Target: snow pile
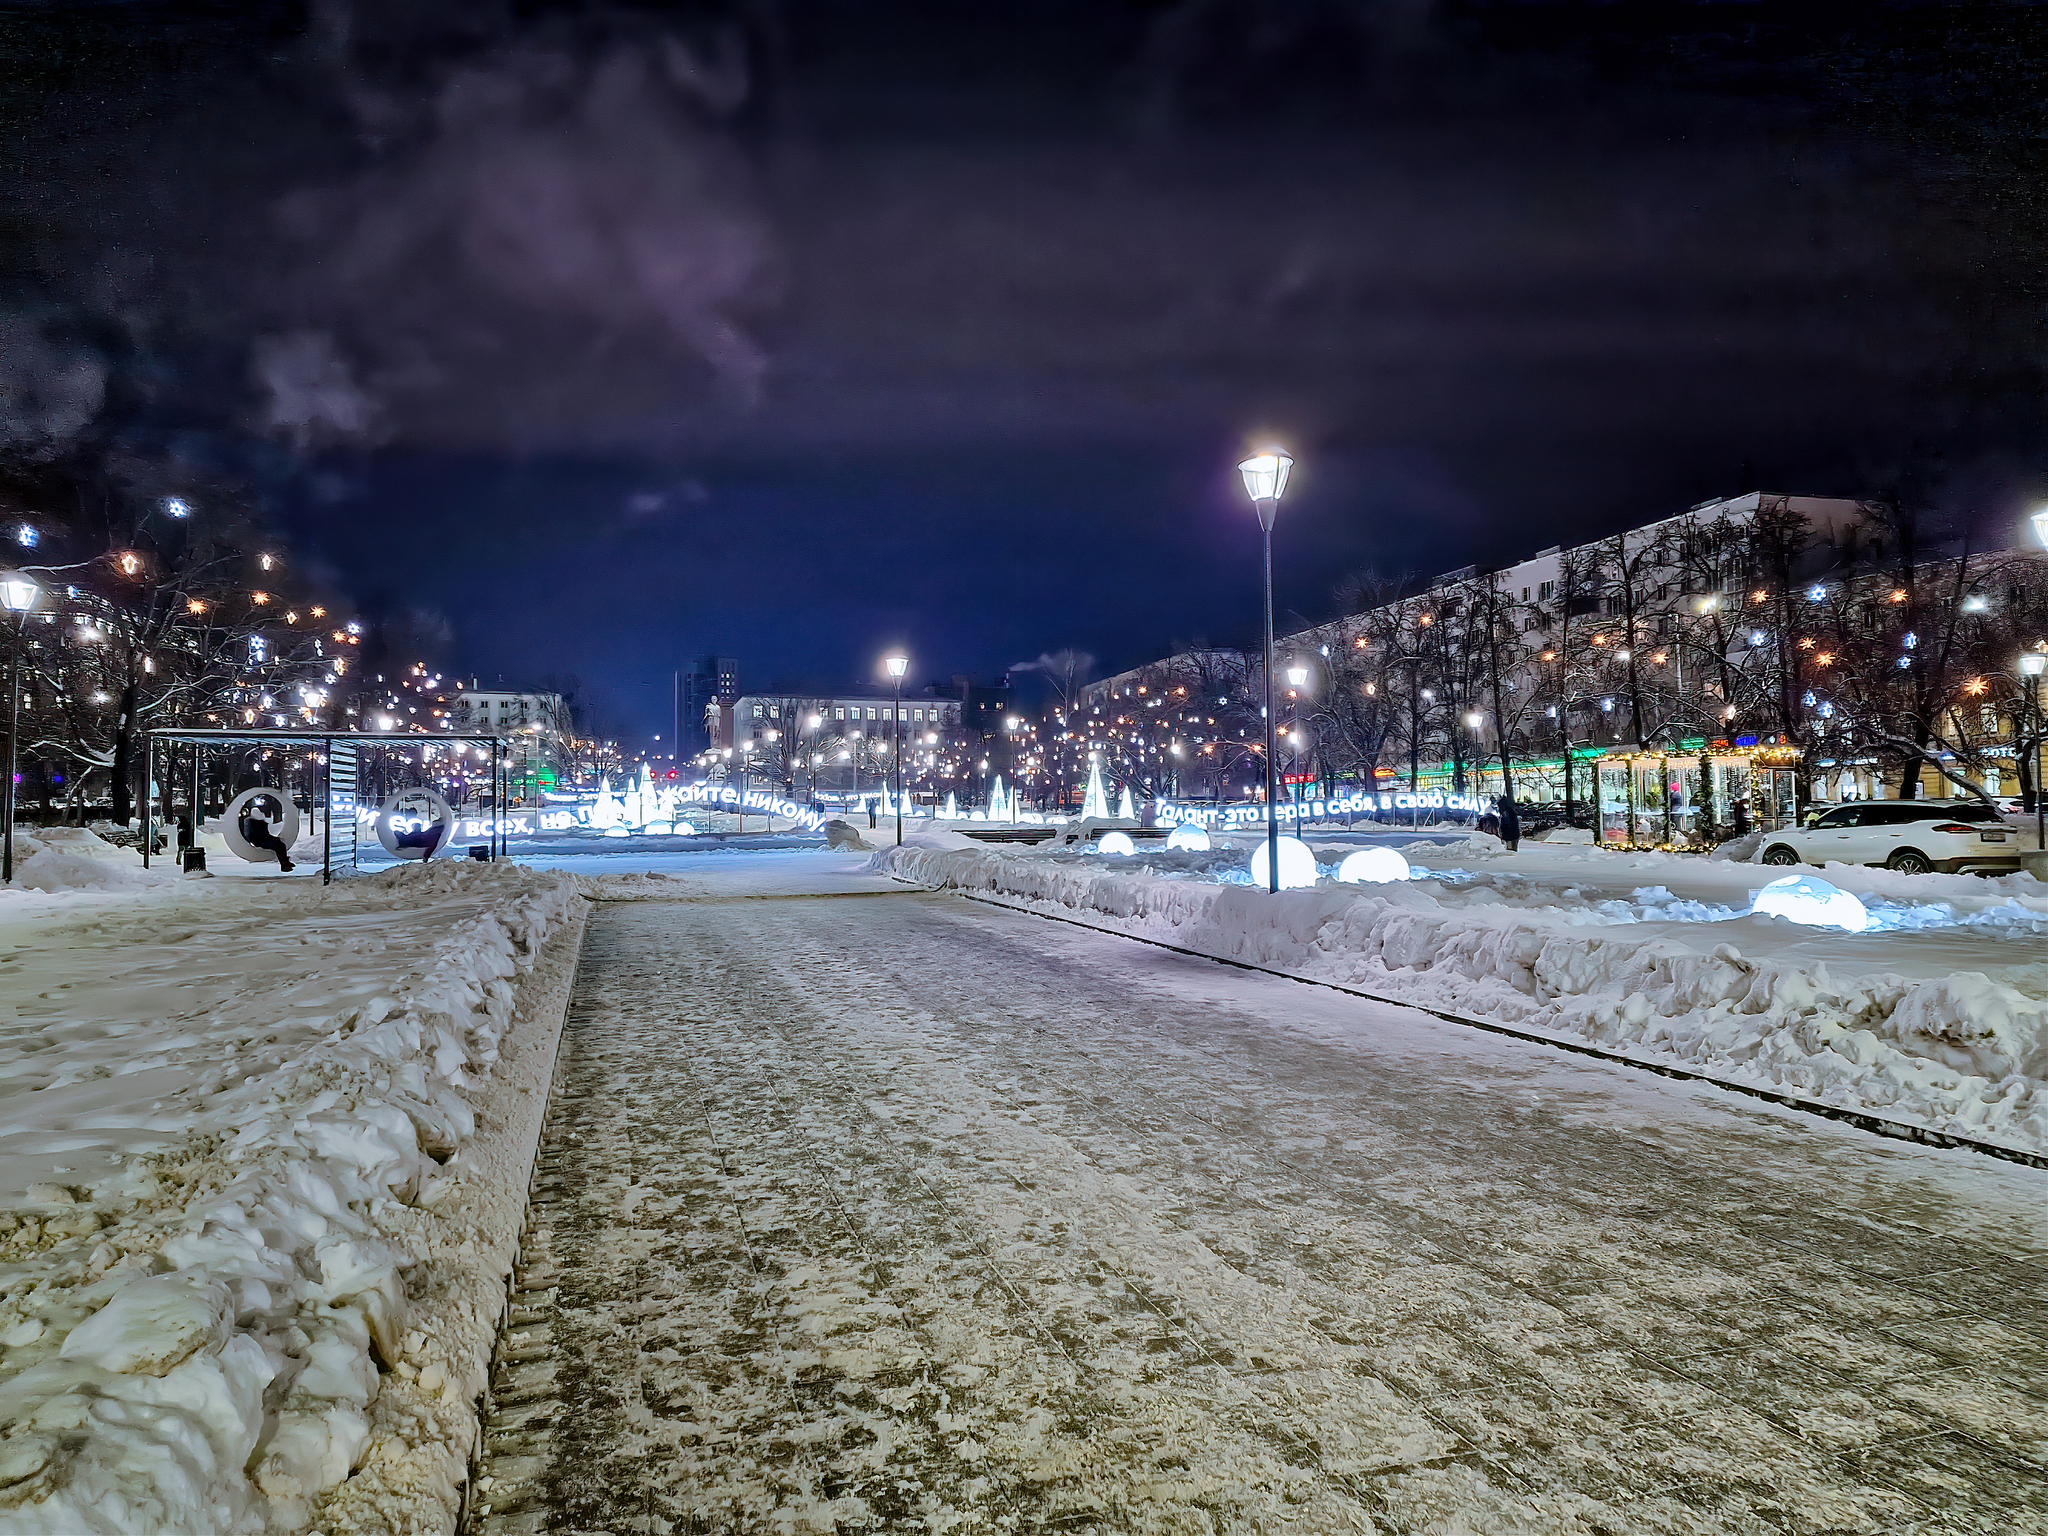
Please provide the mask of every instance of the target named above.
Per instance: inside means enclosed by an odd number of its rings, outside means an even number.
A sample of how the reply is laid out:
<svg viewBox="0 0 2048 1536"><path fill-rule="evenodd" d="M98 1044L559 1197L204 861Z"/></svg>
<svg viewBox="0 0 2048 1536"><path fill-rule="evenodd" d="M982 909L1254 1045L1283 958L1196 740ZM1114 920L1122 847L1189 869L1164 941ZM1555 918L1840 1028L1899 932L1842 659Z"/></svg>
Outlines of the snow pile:
<svg viewBox="0 0 2048 1536"><path fill-rule="evenodd" d="M61 987L46 993L58 1023L21 1008L0 1060L13 1060L9 1120L54 1094L71 1108L42 1150L51 1170L0 1205L0 1533L300 1531L376 1443L401 1447L408 1434L459 1438L480 1363L464 1376L447 1355L460 1342L485 1350L494 1318L450 1321L442 1215L473 1207L478 1121L505 1049L519 984L547 936L585 910L569 878L453 862L319 886L188 884L139 907L132 932L185 956L199 1013L175 1013L154 1030L106 1014L65 1015ZM148 991L155 954L142 942L130 947L140 1008L175 1006L181 990ZM225 956L194 932L220 918L233 939ZM75 1097L98 1079L132 1086L101 1101ZM208 994L223 959L247 981ZM473 1251L490 1233L468 1220L459 1246ZM81 925L74 959L90 965L89 925Z"/></svg>
<svg viewBox="0 0 2048 1536"><path fill-rule="evenodd" d="M176 878L168 868L143 869L140 853L115 845L82 828L55 827L31 833L17 830L15 845L15 886L51 895L71 891L109 892L134 890L170 882Z"/></svg>
<svg viewBox="0 0 2048 1536"><path fill-rule="evenodd" d="M1450 1011L1494 1018L1540 1033L1590 1040L1625 1054L1675 1060L1714 1076L2030 1150L2048 1148L2048 1003L1976 971L1915 980L1884 973L1842 976L1803 957L1753 962L1727 942L1708 948L1587 923L1582 914L1539 908L1451 905L1428 880L1373 888L1325 885L1275 896L1260 890L981 850L955 853L905 849L878 853L873 867L921 884L1016 899L1049 910L1081 912L1112 927L1214 956L1324 979ZM1792 926L1770 918L1746 918L1772 929Z"/></svg>

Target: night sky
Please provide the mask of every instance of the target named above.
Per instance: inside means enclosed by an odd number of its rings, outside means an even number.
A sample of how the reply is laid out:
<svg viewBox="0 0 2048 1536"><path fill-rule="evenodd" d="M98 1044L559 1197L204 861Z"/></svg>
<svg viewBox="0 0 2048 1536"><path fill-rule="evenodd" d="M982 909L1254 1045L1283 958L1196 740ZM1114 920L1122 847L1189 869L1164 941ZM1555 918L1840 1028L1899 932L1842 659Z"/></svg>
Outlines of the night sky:
<svg viewBox="0 0 2048 1536"><path fill-rule="evenodd" d="M1278 436L1301 461L1276 539L1281 610L1320 620L1349 572L1429 573L1607 532L1741 489L1922 496L1995 540L2042 490L2043 12L2025 7L1746 6L1612 7L1225 0L572 6L535 4L87 5L0 8L5 128L0 434L63 433L67 382L98 366L127 451L184 458L256 488L308 557L447 668L519 684L572 675L611 731L666 731L670 668L706 649L739 657L743 686L866 682L885 646L908 645L915 677L981 674L1072 646L1114 671L1191 641L1246 642L1257 633L1257 530L1231 467L1249 442Z"/></svg>

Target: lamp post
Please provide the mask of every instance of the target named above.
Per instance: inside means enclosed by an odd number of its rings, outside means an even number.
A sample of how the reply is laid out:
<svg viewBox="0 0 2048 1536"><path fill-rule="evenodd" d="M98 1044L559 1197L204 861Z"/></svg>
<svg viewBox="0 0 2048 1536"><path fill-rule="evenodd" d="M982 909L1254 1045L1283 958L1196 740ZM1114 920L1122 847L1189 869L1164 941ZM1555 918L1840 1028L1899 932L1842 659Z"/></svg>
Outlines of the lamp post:
<svg viewBox="0 0 2048 1536"><path fill-rule="evenodd" d="M2041 771L2042 762L2040 681L2044 671L2048 671L2048 654L2037 650L2022 653L2017 660L2017 668L2025 680L2029 696L2029 712L2035 724L2033 750L2034 757L2032 779L2037 822L2037 848L2048 848L2048 805L2044 805ZM2036 514L2037 528L2040 519L2048 514Z"/></svg>
<svg viewBox="0 0 2048 1536"><path fill-rule="evenodd" d="M1264 584L1263 662L1265 711L1269 892L1278 893L1278 839L1276 763L1276 725L1273 704L1273 666L1272 529L1293 461L1283 450L1272 447L1241 462L1238 466L1262 529Z"/></svg>
<svg viewBox="0 0 2048 1536"><path fill-rule="evenodd" d="M0 860L0 884L11 884L13 875L18 763L19 676L21 654L25 647L25 619L40 595L40 587L32 578L17 572L0 572L0 606L17 617L17 638L10 657L8 742L6 756L4 796L0 796Z"/></svg>
<svg viewBox="0 0 2048 1536"><path fill-rule="evenodd" d="M899 653L886 658L884 664L893 684L891 755L895 787L896 843L900 848L902 842L902 803L901 694L902 680L909 664L908 658Z"/></svg>

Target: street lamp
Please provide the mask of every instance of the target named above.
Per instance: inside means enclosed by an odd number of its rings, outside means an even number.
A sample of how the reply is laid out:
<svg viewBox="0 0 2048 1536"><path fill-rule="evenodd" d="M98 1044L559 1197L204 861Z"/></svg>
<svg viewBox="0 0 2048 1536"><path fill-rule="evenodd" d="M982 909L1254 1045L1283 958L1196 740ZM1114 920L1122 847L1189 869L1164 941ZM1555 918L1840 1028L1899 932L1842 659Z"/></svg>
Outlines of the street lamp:
<svg viewBox="0 0 2048 1536"><path fill-rule="evenodd" d="M1273 622L1271 533L1293 460L1279 448L1270 448L1241 462L1238 466L1259 521L1263 535L1264 577L1263 665L1265 706L1269 892L1278 894L1278 839L1275 724L1273 704Z"/></svg>
<svg viewBox="0 0 2048 1536"><path fill-rule="evenodd" d="M892 712L892 763L895 787L896 843L900 848L902 842L902 757L900 749L901 725L901 686L909 664L907 656L896 654L886 658L884 664L894 686L894 704Z"/></svg>
<svg viewBox="0 0 2048 1536"><path fill-rule="evenodd" d="M2048 547L2048 507L2044 507L2030 515L2029 520L2037 541Z"/></svg>
<svg viewBox="0 0 2048 1536"><path fill-rule="evenodd" d="M9 722L4 795L0 798L0 884L11 884L13 875L18 763L19 673L21 654L25 647L26 616L35 605L41 590L35 579L18 572L0 572L0 606L17 617L17 638L11 654L9 689Z"/></svg>
<svg viewBox="0 0 2048 1536"><path fill-rule="evenodd" d="M2048 807L2044 807L2041 779L2041 762L2040 721L2041 717L2040 680L2044 672L2048 670L2048 653L2036 650L2021 653L2015 665L2027 682L2031 713L2035 723L2033 790L2037 819L2037 848L2048 848ZM2037 529L2048 512L2035 515Z"/></svg>

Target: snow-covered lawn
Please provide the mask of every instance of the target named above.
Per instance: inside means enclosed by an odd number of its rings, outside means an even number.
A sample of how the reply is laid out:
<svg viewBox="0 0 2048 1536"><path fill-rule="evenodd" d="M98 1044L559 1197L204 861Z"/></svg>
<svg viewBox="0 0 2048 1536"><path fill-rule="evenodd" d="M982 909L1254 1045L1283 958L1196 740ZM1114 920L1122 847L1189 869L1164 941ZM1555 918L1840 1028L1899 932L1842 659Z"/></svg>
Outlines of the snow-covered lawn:
<svg viewBox="0 0 2048 1536"><path fill-rule="evenodd" d="M1271 895L1244 874L1249 838L1222 840L1207 854L1143 846L1136 857L975 845L944 831L875 855L875 867L911 881L995 896L1196 950L1677 1064L1714 1076L2037 1153L2048 1151L2048 973L2039 945L2048 931L2048 886L2024 874L1993 880L1829 866L1824 877L1865 900L1873 928L1853 935L1751 913L1752 894L1787 870L1721 860L1526 843L1513 854L1488 837L1420 844L1375 837L1406 852L1412 878L1389 886L1340 886L1327 877L1356 843L1309 833L1324 877L1317 887Z"/></svg>
<svg viewBox="0 0 2048 1536"><path fill-rule="evenodd" d="M22 888L0 893L0 1533L239 1532L389 1529L430 1510L449 1520L502 1298L584 905L573 878L504 866L438 863L320 885L315 877L185 879L78 833L26 846Z"/></svg>

